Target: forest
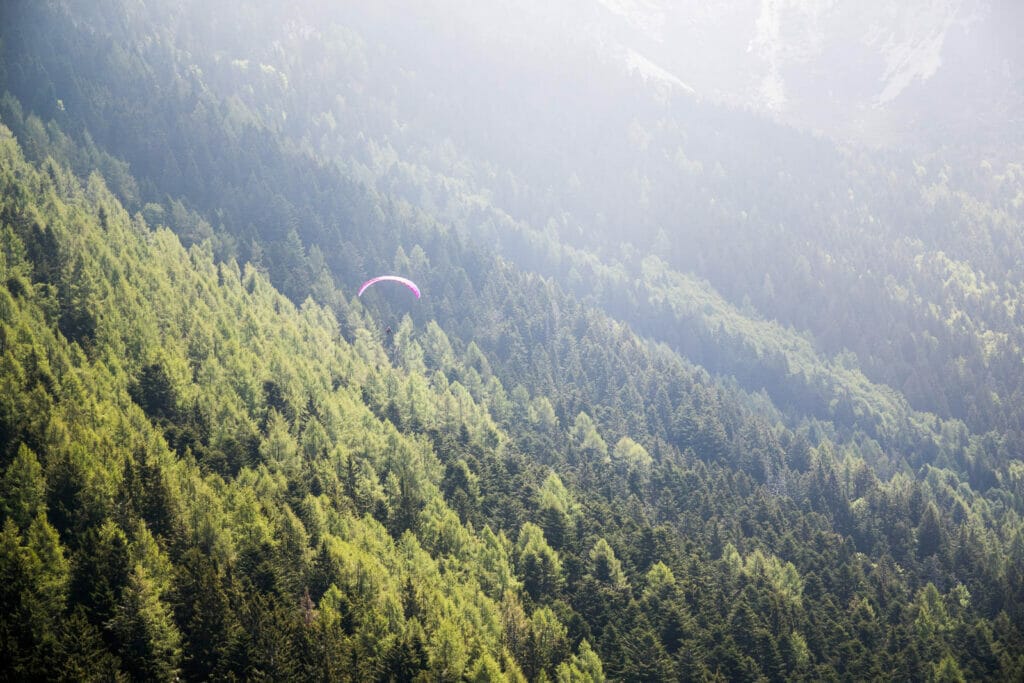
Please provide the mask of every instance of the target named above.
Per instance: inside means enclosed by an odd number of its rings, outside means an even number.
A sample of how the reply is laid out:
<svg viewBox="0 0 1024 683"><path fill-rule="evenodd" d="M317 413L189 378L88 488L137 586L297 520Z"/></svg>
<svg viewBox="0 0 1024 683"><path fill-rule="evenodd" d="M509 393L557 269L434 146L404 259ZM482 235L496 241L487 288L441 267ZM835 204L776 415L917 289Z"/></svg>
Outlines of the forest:
<svg viewBox="0 0 1024 683"><path fill-rule="evenodd" d="M544 2L503 2L473 2L249 4L123 0L11 0L0 8L0 680L660 681L665 680L1024 680L1024 178L1017 132L1001 150L969 146L882 148L833 140L737 107L654 86L544 22ZM385 272L414 278L424 296L379 284L357 297L359 282Z"/></svg>

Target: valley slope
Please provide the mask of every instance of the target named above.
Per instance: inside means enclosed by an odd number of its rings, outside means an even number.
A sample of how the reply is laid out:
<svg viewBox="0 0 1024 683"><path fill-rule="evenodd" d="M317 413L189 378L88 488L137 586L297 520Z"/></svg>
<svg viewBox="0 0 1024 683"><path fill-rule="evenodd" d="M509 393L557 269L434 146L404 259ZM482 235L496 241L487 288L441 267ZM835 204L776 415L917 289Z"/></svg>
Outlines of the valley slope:
<svg viewBox="0 0 1024 683"><path fill-rule="evenodd" d="M4 609L1 646L11 675L48 677L413 679L815 679L845 677L1010 679L1021 676L1024 615L1022 324L1020 204L1024 174L1003 159L967 164L947 149L926 154L848 147L664 86L595 56L589 42L553 40L559 26L536 7L481 29L486 13L459 3L246 9L200 3L14 3L3 8L0 120L4 125L0 323ZM355 284L378 272L404 272L421 284L422 301L385 289L354 297Z"/></svg>

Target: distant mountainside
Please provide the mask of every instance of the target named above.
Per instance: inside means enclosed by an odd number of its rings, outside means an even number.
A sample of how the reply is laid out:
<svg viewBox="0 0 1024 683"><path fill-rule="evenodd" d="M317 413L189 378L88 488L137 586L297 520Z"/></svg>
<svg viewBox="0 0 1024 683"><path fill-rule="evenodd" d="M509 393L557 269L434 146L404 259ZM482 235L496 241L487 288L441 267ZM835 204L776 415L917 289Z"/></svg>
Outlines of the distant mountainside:
<svg viewBox="0 0 1024 683"><path fill-rule="evenodd" d="M18 0L0 4L0 679L83 680L859 680L1019 680L1024 674L1024 175L1003 110L969 136L877 147L939 83L958 79L952 47L1011 18L1011 6L930 5L862 20L833 5L770 3L701 8L624 0L244 3ZM810 112L846 106L807 96L823 77L806 64L853 64L849 51L866 50L878 75L839 94L886 119L858 144L854 118L820 136ZM355 293L360 281L388 272L415 279L423 298L398 288ZM745 57L744 74L710 78L736 47ZM1019 94L1011 59L1004 74L1008 107Z"/></svg>
<svg viewBox="0 0 1024 683"><path fill-rule="evenodd" d="M763 0L714 4L668 0L596 0L608 13L593 24L598 35L629 48L693 87L700 96L764 110L787 122L872 144L936 144L953 135L983 141L991 147L1006 143L1005 135L1020 145L1017 129L1024 113L1021 84L1024 77L1024 53L1017 33L1024 20L1022 5L1004 0L955 0L890 3L882 1L853 3Z"/></svg>

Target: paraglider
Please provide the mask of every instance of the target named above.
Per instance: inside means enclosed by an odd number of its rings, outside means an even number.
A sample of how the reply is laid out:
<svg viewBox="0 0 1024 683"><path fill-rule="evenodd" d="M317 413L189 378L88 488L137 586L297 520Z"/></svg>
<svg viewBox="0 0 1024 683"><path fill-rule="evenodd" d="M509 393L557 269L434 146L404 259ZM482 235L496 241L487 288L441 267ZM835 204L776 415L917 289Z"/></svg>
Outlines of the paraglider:
<svg viewBox="0 0 1024 683"><path fill-rule="evenodd" d="M419 287L412 281L403 277L392 275L385 275L372 278L362 284L358 291L358 296L361 296L367 288L379 282L386 281L390 281L397 282L406 286L414 293L416 298L419 299L421 295Z"/></svg>
<svg viewBox="0 0 1024 683"><path fill-rule="evenodd" d="M403 285L412 291L417 300L422 296L419 287L412 281L404 277L393 275L384 275L369 279L360 286L357 296L361 296L370 287L380 282L385 281L396 282ZM384 332L384 345L393 361L396 343L392 328L389 324Z"/></svg>

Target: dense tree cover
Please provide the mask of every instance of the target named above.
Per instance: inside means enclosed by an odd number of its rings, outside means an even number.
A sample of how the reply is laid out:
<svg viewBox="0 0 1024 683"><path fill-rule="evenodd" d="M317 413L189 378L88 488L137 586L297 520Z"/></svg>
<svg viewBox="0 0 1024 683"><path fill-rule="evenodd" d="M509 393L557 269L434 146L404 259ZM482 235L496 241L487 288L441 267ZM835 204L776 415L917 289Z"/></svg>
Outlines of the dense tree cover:
<svg viewBox="0 0 1024 683"><path fill-rule="evenodd" d="M643 121L666 114L639 85L614 81L647 108L634 123L595 117L574 144L599 150L598 162L579 167L560 136L511 147L494 141L563 127L608 84L562 89L571 73L550 76L568 102L542 108L521 74L493 59L458 63L482 89L500 67L528 113L522 130L487 129L498 120L463 102L481 121L448 122L453 94L407 69L409 55L387 41L387 15L347 8L316 29L266 6L237 13L217 5L101 2L82 7L57 2L4 5L1 116L18 140L4 134L0 322L4 613L0 643L10 677L450 679L894 678L1019 678L1024 672L1024 470L1015 462L1019 323L1011 260L1014 176L953 178L932 161L900 174L902 160L840 152L823 142L757 122L775 154L750 164L742 145L749 116L675 101L681 120ZM391 268L414 275L427 294L416 306L382 291L358 301L334 286ZM680 149L693 186L661 185L654 159L635 150ZM427 73L458 51L487 49L455 31L449 53L412 53ZM737 136L689 134L718 117ZM957 231L985 211L982 243ZM895 383L908 353L921 387ZM619 126L633 132L603 149L594 142ZM928 395L963 401L954 410L922 402ZM636 244L622 246L615 226L628 221ZM656 228L673 212L673 244ZM413 12L404 22L427 29L431 17ZM257 55L243 35L270 36ZM588 225L587 243L570 236L575 225ZM698 226L729 226L711 240ZM885 194L923 199L885 205ZM632 163L607 177L610 159Z"/></svg>
<svg viewBox="0 0 1024 683"><path fill-rule="evenodd" d="M4 549L7 659L15 675L103 676L116 670L135 678L246 676L402 677L419 670L450 678L474 672L579 677L814 676L935 666L989 677L1017 671L1020 528L1005 551L989 503L944 470L919 483L900 477L881 483L852 451L845 458L735 407L742 397L715 388L707 377L563 298L565 324L617 359L589 367L627 367L644 382L668 382L676 395L632 418L621 403L617 419L647 441L654 452L627 435L614 438L615 412L585 393L553 391L561 417L546 396L505 390L475 342L462 350L433 321L417 336L409 318L398 327L392 347L374 339L368 314L354 301L349 308L354 343L345 342L332 315L311 301L296 309L252 269L217 263L198 245L186 252L167 231L149 232L140 214L130 218L94 173L85 186L51 160L37 171L22 161L10 136L4 142ZM76 314L89 324L61 331L62 311L76 295ZM565 414L565 404L611 412L600 424L584 410ZM29 259L41 242L51 248L48 264ZM581 368L568 377L598 383ZM972 643L970 658L953 637Z"/></svg>
<svg viewBox="0 0 1024 683"><path fill-rule="evenodd" d="M749 365L761 365L756 338L723 339L699 316L662 323L674 309L647 288L648 254L654 252L673 276L691 272L708 281L747 316L753 312L803 331L824 359L849 349L864 374L906 396L912 406L1020 441L1020 351L1019 232L1023 174L1000 154L981 161L840 150L820 139L686 97L658 98L637 81L603 68L600 81L578 79L579 69L597 56L554 52L543 29L510 17L513 29L493 35L467 7L450 14L380 4L285 9L151 3L142 10L124 13L117 1L67 9L63 3L15 3L8 8L6 86L33 110L128 160L152 206L152 217L192 241L217 232L216 251L263 263L284 292L299 302L329 272L361 271L392 257L359 240L395 202L411 205L505 252L520 266L549 273L648 334L688 350L700 339L714 370L746 377ZM793 393L821 394L815 382L787 375L773 355L769 377L754 377L785 404ZM101 160L128 200L143 201L116 161ZM592 270L603 262L619 276L596 292L591 289ZM304 165L310 153L343 173ZM25 143L30 156L43 126L37 123ZM825 392L815 408L821 413L839 394ZM95 154L81 153L71 163L96 165ZM569 248L586 249L582 261L566 255ZM506 102L517 102L516 116L505 116ZM307 20L313 9L323 17L314 28ZM520 46L508 36L533 35ZM189 213L188 206L201 209L207 221Z"/></svg>
<svg viewBox="0 0 1024 683"><path fill-rule="evenodd" d="M455 678L482 669L514 677L526 666L554 675L558 666L577 666L569 643L540 662L508 648L502 629L502 611L520 602L510 540L485 525L463 524L440 495L445 470L428 436L400 432L366 408L364 395L379 405L393 395L411 396L432 425L437 404L455 400L453 393L384 365L386 350L368 338L345 344L333 315L311 302L297 310L250 267L215 263L200 247L185 251L168 231L150 232L139 215L128 216L95 173L85 186L52 162L37 171L24 163L10 133L4 130L2 232L3 469L4 667L14 677L104 678L116 674L142 680L234 675L285 678L327 672L333 677ZM466 397L461 420L447 427L464 438L450 446L450 455L501 445L490 418ZM71 305L87 324L64 331L61 312ZM28 257L42 245L51 250L46 264ZM536 637L529 621L524 637Z"/></svg>

